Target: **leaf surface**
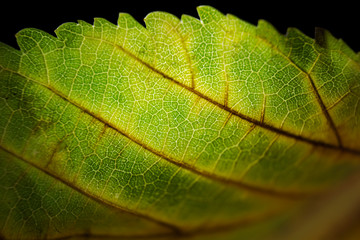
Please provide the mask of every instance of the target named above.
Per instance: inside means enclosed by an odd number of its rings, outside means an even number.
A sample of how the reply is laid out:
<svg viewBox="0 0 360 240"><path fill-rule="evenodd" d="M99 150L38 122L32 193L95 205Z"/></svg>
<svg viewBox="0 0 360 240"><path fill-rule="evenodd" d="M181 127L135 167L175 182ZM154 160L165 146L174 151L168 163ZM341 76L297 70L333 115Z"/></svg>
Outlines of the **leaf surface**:
<svg viewBox="0 0 360 240"><path fill-rule="evenodd" d="M260 21L256 27L230 15L224 15L210 6L198 7L199 19L184 15L179 19L168 13L152 12L145 19L146 27L135 21L129 14L120 13L117 26L104 19L95 19L93 25L82 21L63 24L56 31L56 37L37 29L25 29L16 34L20 51L0 43L0 165L1 192L0 203L0 222L1 236L6 239L109 238L129 238L144 237L153 238L192 237L196 239L270 238L301 209L312 203L315 198L359 171L360 161L360 57L343 42L324 30L318 29L314 40L295 29L289 29L285 37L265 21Z"/></svg>

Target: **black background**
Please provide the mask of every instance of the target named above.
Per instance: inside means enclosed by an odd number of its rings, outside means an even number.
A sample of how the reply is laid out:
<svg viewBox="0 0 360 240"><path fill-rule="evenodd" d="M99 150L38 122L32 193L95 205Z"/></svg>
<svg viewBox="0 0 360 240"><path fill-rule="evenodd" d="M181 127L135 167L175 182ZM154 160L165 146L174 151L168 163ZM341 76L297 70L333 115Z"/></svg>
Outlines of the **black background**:
<svg viewBox="0 0 360 240"><path fill-rule="evenodd" d="M274 25L281 33L285 34L288 27L294 27L299 29L310 37L314 37L314 33L315 27L321 27L327 29L337 38L342 38L355 52L360 51L360 9L356 4L356 0L349 4L345 1L328 1L323 3L314 1L294 1L278 2L272 1L262 2L254 0L242 1L197 1L185 2L180 0L164 1L144 1L126 0L126 2L119 0L110 1L100 0L95 0L86 2L68 1L46 1L36 2L30 1L22 2L11 0L6 0L7 4L2 4L0 11L0 41L8 44L12 46L17 47L15 35L18 31L24 28L31 27L38 28L53 34L55 29L64 22L75 22L78 20L82 20L92 23L94 17L102 17L116 24L119 12L125 12L130 14L141 23L143 24L143 19L149 12L156 11L165 11L171 13L180 18L182 14L198 17L196 7L200 5L209 5L215 7L224 14L229 13L255 25L259 19L265 19Z"/></svg>

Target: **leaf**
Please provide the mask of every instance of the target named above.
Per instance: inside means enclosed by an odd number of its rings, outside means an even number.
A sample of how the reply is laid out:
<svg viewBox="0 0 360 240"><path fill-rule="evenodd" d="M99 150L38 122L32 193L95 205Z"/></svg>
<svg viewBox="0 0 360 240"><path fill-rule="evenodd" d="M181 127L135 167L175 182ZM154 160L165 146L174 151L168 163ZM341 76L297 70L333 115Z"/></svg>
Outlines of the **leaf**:
<svg viewBox="0 0 360 240"><path fill-rule="evenodd" d="M360 55L355 53L343 42L324 30L317 28L315 41L295 29L289 29L285 37L264 20L254 26L231 15L224 15L208 5L197 9L201 20L185 15L178 19L169 13L153 12L146 17L144 27L127 14L120 13L117 26L101 18L95 19L93 25L83 22L62 24L55 32L56 37L37 29L24 29L16 35L20 50L0 44L0 165L0 221L1 237L5 239L113 239L154 238L235 239L271 239L297 235L297 229L307 229L303 236L310 240L318 236L314 229L327 229L335 223L319 217L313 218L314 225L308 229L307 220L322 214L310 213L298 220L299 213L308 212L320 201L328 209L336 208L333 216L352 217L350 209L356 210L355 198L345 190L341 204L335 204L339 191L332 190L353 175L359 176L360 158ZM289 226L289 233L283 233L284 226ZM345 233L340 228L337 237Z"/></svg>

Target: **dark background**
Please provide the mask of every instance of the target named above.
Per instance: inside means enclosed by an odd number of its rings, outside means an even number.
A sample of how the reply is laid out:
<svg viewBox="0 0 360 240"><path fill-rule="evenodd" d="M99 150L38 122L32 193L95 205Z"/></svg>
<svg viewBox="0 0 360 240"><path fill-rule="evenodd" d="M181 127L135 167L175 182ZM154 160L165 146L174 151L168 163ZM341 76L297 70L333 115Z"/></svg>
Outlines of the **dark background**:
<svg viewBox="0 0 360 240"><path fill-rule="evenodd" d="M119 12L125 12L130 14L141 23L143 24L143 18L150 12L159 10L169 12L180 18L182 14L187 14L198 18L196 7L200 5L209 5L215 7L224 14L229 13L255 25L259 19L265 19L274 25L281 33L285 34L288 27L294 27L299 29L310 37L314 37L314 31L315 27L321 27L330 30L335 37L342 38L355 52L360 51L360 11L355 1L348 3L345 1L328 1L323 3L314 1L286 1L285 4L272 1L262 2L256 0L240 1L197 1L185 2L180 0L162 1L142 1L128 0L124 1L118 0L109 1L101 0L93 0L85 3L74 1L42 1L38 3L31 1L21 2L13 0L6 0L7 4L2 4L0 11L0 41L16 47L15 34L20 30L27 27L31 27L38 28L53 34L55 29L64 22L75 22L78 20L84 20L92 24L94 17L102 17L116 24Z"/></svg>

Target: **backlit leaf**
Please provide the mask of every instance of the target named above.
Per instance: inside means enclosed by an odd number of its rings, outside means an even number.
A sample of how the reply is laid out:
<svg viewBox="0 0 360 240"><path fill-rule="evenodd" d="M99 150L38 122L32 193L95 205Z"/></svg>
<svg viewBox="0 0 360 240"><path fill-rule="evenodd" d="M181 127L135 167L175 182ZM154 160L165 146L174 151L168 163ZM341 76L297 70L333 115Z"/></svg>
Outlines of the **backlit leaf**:
<svg viewBox="0 0 360 240"><path fill-rule="evenodd" d="M265 20L254 26L231 15L224 15L212 7L198 7L199 19L184 15L179 19L169 13L152 12L145 19L146 28L127 14L120 14L116 25L98 17L92 25L82 21L60 25L54 36L37 29L24 29L16 35L20 51L0 43L0 237L5 239L116 238L123 239L139 237L153 239L189 238L204 239L275 239L290 236L318 239L317 231L307 230L306 218L313 219L313 229L328 229L335 224L320 217L325 210L303 215L300 228L294 227L300 212L307 212L320 201L326 210L334 208L334 216L345 219L358 210L351 191L332 190L360 170L360 56L325 30L317 28L315 40L294 29L289 29L285 37ZM345 196L336 203L339 192ZM353 191L360 191L357 181ZM296 229L305 229L299 236ZM286 226L293 230L283 232ZM336 234L343 234L342 227Z"/></svg>

